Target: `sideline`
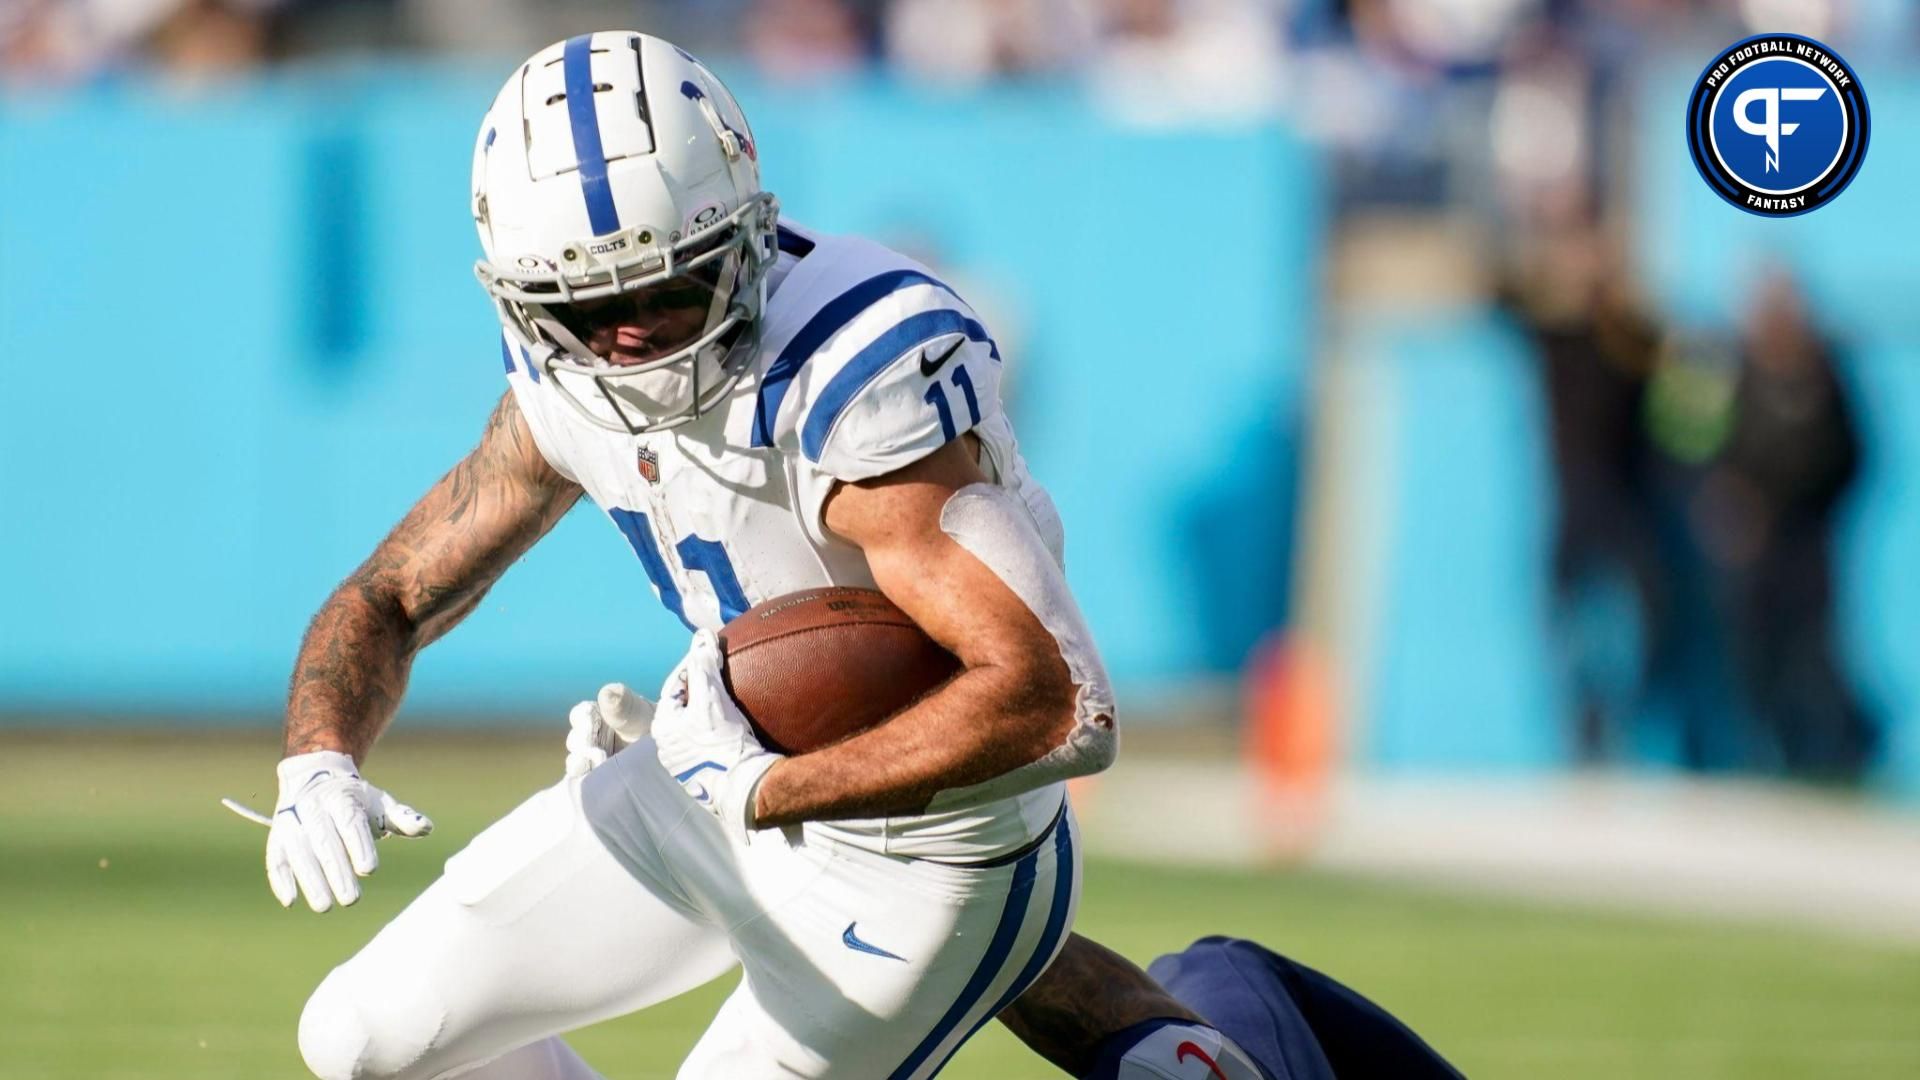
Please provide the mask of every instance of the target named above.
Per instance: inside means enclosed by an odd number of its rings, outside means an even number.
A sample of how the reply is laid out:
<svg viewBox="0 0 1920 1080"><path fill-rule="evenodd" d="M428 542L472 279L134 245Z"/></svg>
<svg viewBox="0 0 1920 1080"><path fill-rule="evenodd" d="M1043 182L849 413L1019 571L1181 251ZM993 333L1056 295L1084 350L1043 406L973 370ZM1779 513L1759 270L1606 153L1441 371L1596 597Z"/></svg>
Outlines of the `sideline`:
<svg viewBox="0 0 1920 1080"><path fill-rule="evenodd" d="M1625 910L1792 924L1856 937L1920 945L1920 814L1865 801L1755 782L1611 774L1534 778L1355 776L1340 778L1324 799L1274 799L1239 763L1136 756L1075 793L1089 851L1105 855L1242 867L1299 865L1351 874Z"/></svg>

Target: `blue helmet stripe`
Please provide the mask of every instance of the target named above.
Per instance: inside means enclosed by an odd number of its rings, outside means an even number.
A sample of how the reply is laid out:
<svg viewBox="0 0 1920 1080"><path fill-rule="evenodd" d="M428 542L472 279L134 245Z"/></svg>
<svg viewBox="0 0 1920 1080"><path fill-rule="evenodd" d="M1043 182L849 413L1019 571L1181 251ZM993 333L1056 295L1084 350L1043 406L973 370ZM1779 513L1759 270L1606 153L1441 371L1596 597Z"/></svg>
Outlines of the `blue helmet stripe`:
<svg viewBox="0 0 1920 1080"><path fill-rule="evenodd" d="M591 70L591 34L570 38L565 44L563 56L565 91L579 178L592 230L596 236L618 231L621 227L608 181L607 163L600 135Z"/></svg>

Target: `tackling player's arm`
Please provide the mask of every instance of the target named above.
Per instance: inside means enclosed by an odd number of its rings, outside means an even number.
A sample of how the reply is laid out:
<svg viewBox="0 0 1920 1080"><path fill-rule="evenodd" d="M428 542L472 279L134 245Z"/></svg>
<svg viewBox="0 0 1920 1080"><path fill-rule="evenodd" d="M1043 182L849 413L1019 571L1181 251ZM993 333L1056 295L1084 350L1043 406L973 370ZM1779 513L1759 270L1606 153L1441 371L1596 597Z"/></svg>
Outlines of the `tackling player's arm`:
<svg viewBox="0 0 1920 1080"><path fill-rule="evenodd" d="M501 574L555 524L580 497L581 489L554 470L543 458L510 391L498 402L478 446L427 492L366 560L330 596L308 627L292 676L286 718L284 751L287 756L323 750L340 751L360 761L390 721L405 689L413 657L470 613Z"/></svg>
<svg viewBox="0 0 1920 1080"><path fill-rule="evenodd" d="M1066 745L1077 723L1078 689L1054 635L1012 587L943 528L942 513L957 491L985 481L971 436L955 440L909 466L875 479L838 485L825 506L825 523L834 533L862 548L878 587L931 636L960 659L965 669L944 687L886 722L832 746L782 760L765 773L756 791L755 824L764 827L813 820L921 812L937 794L984 783L1039 761ZM1110 757L1078 770L1103 768Z"/></svg>
<svg viewBox="0 0 1920 1080"><path fill-rule="evenodd" d="M1201 1017L1170 994L1137 965L1102 945L1074 932L1047 970L998 1016L1001 1022L1031 1049L1071 1076L1086 1076L1092 1071L1098 1051L1107 1038L1144 1022L1163 1019L1202 1024Z"/></svg>

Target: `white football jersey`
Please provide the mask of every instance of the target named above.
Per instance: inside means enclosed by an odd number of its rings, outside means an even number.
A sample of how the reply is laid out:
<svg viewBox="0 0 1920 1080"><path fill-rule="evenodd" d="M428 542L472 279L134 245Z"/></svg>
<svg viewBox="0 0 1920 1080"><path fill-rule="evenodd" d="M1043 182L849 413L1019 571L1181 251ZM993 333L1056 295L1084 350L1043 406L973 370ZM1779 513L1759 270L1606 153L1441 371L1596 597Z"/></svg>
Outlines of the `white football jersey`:
<svg viewBox="0 0 1920 1080"><path fill-rule="evenodd" d="M727 400L686 426L636 437L590 424L556 391L528 345L509 336L502 343L509 382L541 452L557 471L579 483L626 537L663 605L691 629L717 628L756 603L803 589L833 585L875 587L862 551L827 532L822 506L835 481L868 479L901 468L970 430L982 443L981 465L990 478L1020 495L1058 560L1063 537L1057 512L1024 464L998 394L1003 364L997 347L972 310L922 265L862 238L821 235L782 221L757 352ZM893 854L950 859L992 857L1038 837L1058 813L1064 793L1057 784L997 803L950 813L809 825Z"/></svg>

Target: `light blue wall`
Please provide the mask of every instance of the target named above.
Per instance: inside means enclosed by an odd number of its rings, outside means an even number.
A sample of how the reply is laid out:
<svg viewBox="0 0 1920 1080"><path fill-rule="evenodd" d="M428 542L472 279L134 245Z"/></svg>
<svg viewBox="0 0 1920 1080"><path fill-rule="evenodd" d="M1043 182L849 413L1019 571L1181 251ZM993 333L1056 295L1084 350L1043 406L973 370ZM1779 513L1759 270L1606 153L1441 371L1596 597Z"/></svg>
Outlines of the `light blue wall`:
<svg viewBox="0 0 1920 1080"><path fill-rule="evenodd" d="M1374 320L1356 333L1342 362L1367 366L1369 394L1359 407L1383 412L1392 433L1362 452L1377 459L1360 467L1384 485L1379 525L1388 533L1376 584L1359 594L1372 604L1366 716L1355 718L1359 755L1384 767L1517 770L1564 763L1567 703L1548 621L1547 571L1552 483L1545 446L1545 420L1533 356L1518 329L1499 316L1481 311L1411 311Z"/></svg>
<svg viewBox="0 0 1920 1080"><path fill-rule="evenodd" d="M471 140L497 72L402 69L308 74L184 101L138 85L0 104L0 317L8 365L0 451L0 710L261 711L275 706L306 618L410 502L471 444L502 385L492 316L468 270L476 249L466 205ZM1284 609L1291 447L1314 310L1322 200L1315 157L1278 129L1159 134L1117 128L1065 91L925 97L875 83L796 93L741 85L773 187L790 214L817 227L909 239L1016 326L1014 414L1034 468L1055 491L1070 528L1070 571L1120 680L1137 687L1228 669ZM609 677L654 681L684 646L684 630L655 603L630 550L596 514L578 511L503 581L468 624L422 656L412 702L437 708L558 708Z"/></svg>

